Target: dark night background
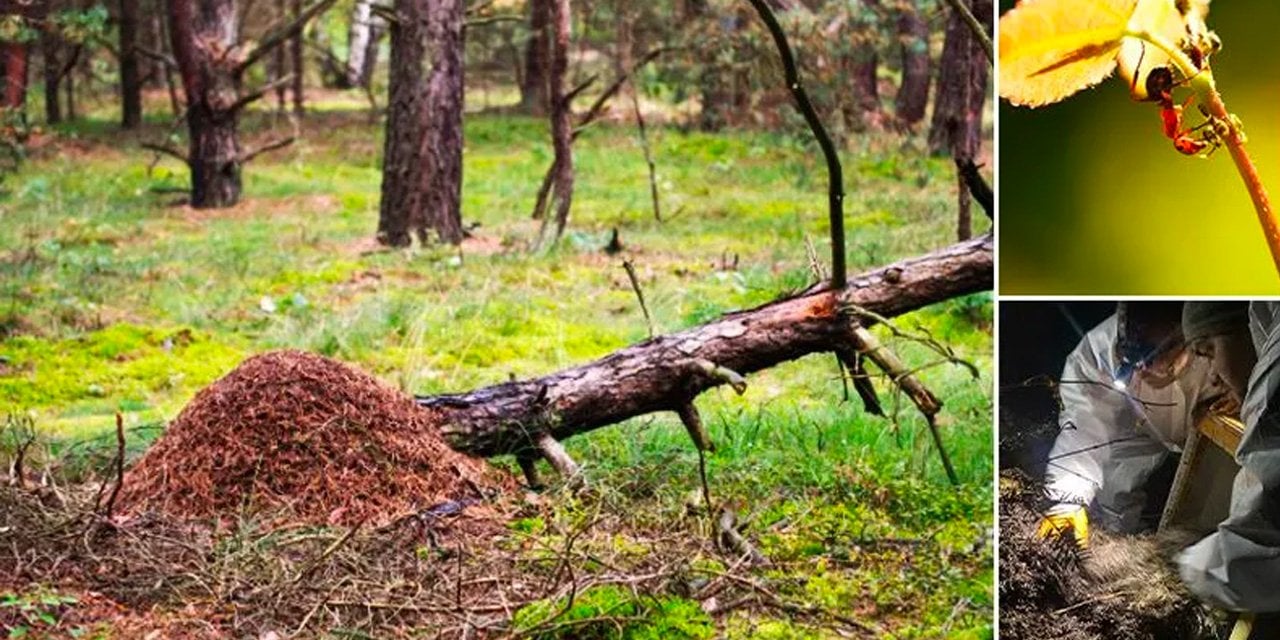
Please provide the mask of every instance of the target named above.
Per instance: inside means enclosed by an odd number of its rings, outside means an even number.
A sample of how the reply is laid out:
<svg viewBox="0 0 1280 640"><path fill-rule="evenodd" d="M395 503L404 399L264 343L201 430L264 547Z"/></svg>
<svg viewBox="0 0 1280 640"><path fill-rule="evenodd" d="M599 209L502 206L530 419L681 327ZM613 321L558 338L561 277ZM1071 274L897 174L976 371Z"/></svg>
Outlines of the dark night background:
<svg viewBox="0 0 1280 640"><path fill-rule="evenodd" d="M1044 469L1044 461L1056 435L1056 403L1050 390L1044 386L1017 386L1040 375L1056 380L1060 377L1065 359L1086 333L1114 312L1115 302L1088 301L1082 302L1052 302L1002 301L1000 307L999 369L999 410L1000 468L1021 467L1034 477L1042 476Z"/></svg>

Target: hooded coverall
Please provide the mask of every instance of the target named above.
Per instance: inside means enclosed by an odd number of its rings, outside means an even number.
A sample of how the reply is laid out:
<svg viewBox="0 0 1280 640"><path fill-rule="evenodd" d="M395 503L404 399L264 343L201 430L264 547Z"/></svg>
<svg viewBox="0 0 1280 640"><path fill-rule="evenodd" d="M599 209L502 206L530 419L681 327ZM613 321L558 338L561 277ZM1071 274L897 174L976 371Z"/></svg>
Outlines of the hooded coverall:
<svg viewBox="0 0 1280 640"><path fill-rule="evenodd" d="M1060 384L1062 407L1059 417L1060 433L1052 448L1046 473L1048 495L1062 505L1074 504L1088 507L1091 520L1106 529L1123 533L1141 530L1140 519L1145 502L1144 484L1172 452L1180 451L1194 419L1192 413L1200 402L1220 392L1220 386L1210 384L1210 364L1205 358L1192 358L1180 377L1163 388L1154 388L1138 374L1122 390L1115 385L1118 360L1114 349L1117 339L1117 318L1113 315L1088 332L1066 360Z"/></svg>
<svg viewBox="0 0 1280 640"><path fill-rule="evenodd" d="M1253 302L1250 308L1250 331L1258 355L1241 411L1246 428L1236 455L1241 466L1234 483L1229 518L1219 525L1217 531L1184 551L1178 558L1182 578L1194 593L1224 608L1262 613L1280 611L1280 302Z"/></svg>

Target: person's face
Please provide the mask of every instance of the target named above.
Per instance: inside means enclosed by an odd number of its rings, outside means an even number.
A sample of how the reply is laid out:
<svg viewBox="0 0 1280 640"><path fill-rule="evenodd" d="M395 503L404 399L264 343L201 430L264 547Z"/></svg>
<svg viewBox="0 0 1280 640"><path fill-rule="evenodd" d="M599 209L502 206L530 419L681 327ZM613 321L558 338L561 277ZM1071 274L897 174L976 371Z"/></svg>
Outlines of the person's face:
<svg viewBox="0 0 1280 640"><path fill-rule="evenodd" d="M1162 351L1148 364L1140 368L1134 375L1150 388L1160 389L1166 387L1176 381L1187 369L1193 357L1192 353L1180 339L1178 341Z"/></svg>
<svg viewBox="0 0 1280 640"><path fill-rule="evenodd" d="M1191 346L1196 356L1210 358L1211 374L1222 380L1238 401L1242 400L1246 392L1250 374L1257 359L1248 332L1238 331L1230 334L1216 335L1198 340Z"/></svg>

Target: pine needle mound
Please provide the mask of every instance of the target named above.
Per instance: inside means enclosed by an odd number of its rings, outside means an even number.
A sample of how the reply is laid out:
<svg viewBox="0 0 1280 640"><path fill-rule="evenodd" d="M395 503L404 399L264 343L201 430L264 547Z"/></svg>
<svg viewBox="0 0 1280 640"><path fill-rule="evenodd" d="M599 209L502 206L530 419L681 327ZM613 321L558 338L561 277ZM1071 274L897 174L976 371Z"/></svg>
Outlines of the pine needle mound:
<svg viewBox="0 0 1280 640"><path fill-rule="evenodd" d="M1000 476L1000 636L1010 640L1042 640L1049 637L1070 640L1192 640L1217 638L1222 624L1187 592L1170 561L1176 551L1194 540L1183 534L1152 536L1121 536L1092 531L1088 553L1080 553L1069 538L1037 540L1036 529L1046 504L1042 486L1017 470L1005 470Z"/></svg>
<svg viewBox="0 0 1280 640"><path fill-rule="evenodd" d="M250 357L221 379L199 392L126 476L119 502L132 513L156 511L170 516L233 519L258 513L270 520L340 525L385 524L398 518L449 501L474 502L515 486L511 479L480 460L452 450L440 436L437 415L416 405L412 399L351 366L315 354L286 350Z"/></svg>

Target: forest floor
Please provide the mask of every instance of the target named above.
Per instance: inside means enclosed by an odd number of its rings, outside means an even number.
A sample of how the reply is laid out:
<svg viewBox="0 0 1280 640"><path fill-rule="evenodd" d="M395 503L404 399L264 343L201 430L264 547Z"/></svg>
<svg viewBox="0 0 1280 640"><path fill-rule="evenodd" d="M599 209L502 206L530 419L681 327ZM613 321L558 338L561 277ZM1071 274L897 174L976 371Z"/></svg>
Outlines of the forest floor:
<svg viewBox="0 0 1280 640"><path fill-rule="evenodd" d="M363 112L320 109L303 119L300 141L247 166L244 202L230 210L196 211L155 190L185 187L185 169L165 158L151 171L139 141L165 138L170 126L158 120L136 135L120 134L109 120L90 120L44 134L0 200L0 411L5 417L0 460L9 465L22 424L33 424L40 443L27 468L43 469L61 486L88 491L106 474L115 448L114 413L123 412L130 461L142 453L193 395L252 354L283 347L313 351L354 365L401 389L419 393L458 391L578 365L648 336L648 328L620 262L634 262L658 331L672 332L798 289L813 280L806 240L826 257L825 177L812 145L787 135L742 131L708 134L657 126L651 130L665 221L653 219L644 160L633 128L617 124L594 125L577 142L578 181L569 231L556 249L538 254L527 249L538 228L528 218L537 186L551 156L544 122L506 115L472 115L466 124L463 219L479 225L464 246L382 251L372 239L378 216L380 131ZM675 416L654 416L568 440L567 449L585 468L590 491L555 487L525 501L488 550L450 556L419 546L378 547L392 565L407 557L420 572L458 567L458 575L525 583L539 601L502 603L495 628L530 637L573 637L591 627L602 637L694 637L819 638L848 636L989 638L992 634L991 296L980 294L935 305L898 320L902 328L925 331L979 367L980 381L956 366L926 367L919 377L947 403L945 437L962 484L949 486L920 418L906 406L897 421L863 415L859 402L846 402L833 358L808 358L752 376L745 395L713 390L698 401L718 450L706 462L714 498L738 506L747 536L770 563L746 568L712 543L712 525L698 509L699 459ZM850 273L945 246L955 234L955 187L950 159L928 157L919 138L888 135L851 140L845 151ZM266 617L240 589L209 589L201 600L158 595L144 607L40 581L0 586L0 623L68 634L134 637L134 631L219 611L238 638L249 631L329 637L441 634L444 623L426 622L414 633L401 618L377 615ZM246 521L207 540L208 566L223 581L247 548L268 549L274 534ZM246 146L291 132L287 122L256 111L245 121ZM706 581L742 586L741 602L708 602ZM884 337L915 366L937 359L926 348ZM574 580L575 607L563 607L565 571ZM621 256L602 251L615 228L625 249ZM320 528L316 541L344 540L344 530ZM15 532L0 521L0 547ZM350 548L373 549L362 533ZM990 225L975 209L979 233Z"/></svg>

